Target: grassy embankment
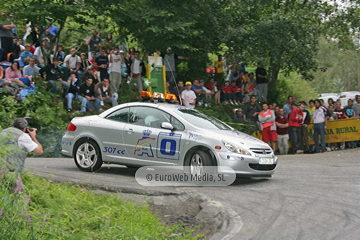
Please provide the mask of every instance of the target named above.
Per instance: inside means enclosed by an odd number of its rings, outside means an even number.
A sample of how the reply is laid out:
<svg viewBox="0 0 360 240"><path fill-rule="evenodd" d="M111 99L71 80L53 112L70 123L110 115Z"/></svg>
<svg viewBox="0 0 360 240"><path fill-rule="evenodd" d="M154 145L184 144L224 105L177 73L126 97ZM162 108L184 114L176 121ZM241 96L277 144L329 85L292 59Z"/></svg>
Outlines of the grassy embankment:
<svg viewBox="0 0 360 240"><path fill-rule="evenodd" d="M0 181L0 224L1 228L0 239L122 239L197 239L203 236L192 237L192 231L186 227L178 226L167 226L160 222L151 212L148 207L125 201L115 194L96 194L83 187L62 183L55 183L27 173L23 179L23 187L20 182L9 180L9 173L2 167ZM9 190L9 182L17 182L17 186Z"/></svg>

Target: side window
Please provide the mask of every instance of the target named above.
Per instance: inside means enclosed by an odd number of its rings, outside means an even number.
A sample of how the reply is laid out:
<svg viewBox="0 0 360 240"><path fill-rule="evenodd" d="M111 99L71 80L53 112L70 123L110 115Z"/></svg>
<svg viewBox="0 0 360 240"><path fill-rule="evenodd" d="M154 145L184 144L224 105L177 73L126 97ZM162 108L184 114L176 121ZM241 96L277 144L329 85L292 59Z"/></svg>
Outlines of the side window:
<svg viewBox="0 0 360 240"><path fill-rule="evenodd" d="M161 128L161 123L164 122L170 122L170 116L169 114L158 109L153 108L149 107L131 107L130 110L130 123L136 125L152 127L157 128Z"/></svg>
<svg viewBox="0 0 360 240"><path fill-rule="evenodd" d="M115 120L115 121L127 123L129 118L129 108L122 108L113 112L107 116L106 115L106 119Z"/></svg>
<svg viewBox="0 0 360 240"><path fill-rule="evenodd" d="M175 130L180 131L186 130L185 129L184 125L180 122L180 121L173 117L171 117L171 123L175 129Z"/></svg>

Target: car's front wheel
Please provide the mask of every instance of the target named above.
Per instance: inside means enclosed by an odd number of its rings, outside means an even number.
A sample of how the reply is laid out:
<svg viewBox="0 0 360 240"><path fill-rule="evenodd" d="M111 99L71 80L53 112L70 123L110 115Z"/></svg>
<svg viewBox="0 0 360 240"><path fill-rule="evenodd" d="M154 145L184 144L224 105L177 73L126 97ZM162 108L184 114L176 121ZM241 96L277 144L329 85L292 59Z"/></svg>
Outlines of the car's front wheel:
<svg viewBox="0 0 360 240"><path fill-rule="evenodd" d="M97 171L101 167L103 162L101 156L100 150L99 147L96 142L90 139L81 139L76 145L74 149L74 157L75 163L79 169L89 172Z"/></svg>
<svg viewBox="0 0 360 240"><path fill-rule="evenodd" d="M206 170L208 174L209 169L207 169L205 168L211 166L215 166L215 165L209 152L201 150L196 150L192 155L190 159L189 168L189 172L193 175L201 175L205 173Z"/></svg>

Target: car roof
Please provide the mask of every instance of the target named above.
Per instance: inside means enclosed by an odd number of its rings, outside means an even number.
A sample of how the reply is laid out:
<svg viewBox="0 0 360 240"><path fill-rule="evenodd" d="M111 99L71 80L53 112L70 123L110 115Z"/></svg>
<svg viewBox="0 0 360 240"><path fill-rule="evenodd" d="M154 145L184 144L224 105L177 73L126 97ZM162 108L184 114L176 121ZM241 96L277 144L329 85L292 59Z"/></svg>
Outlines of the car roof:
<svg viewBox="0 0 360 240"><path fill-rule="evenodd" d="M178 109L182 109L187 107L185 107L180 105L167 103L160 103L142 102L128 102L130 103L126 103L118 105L107 110L100 114L99 115L100 117L104 117L108 115L110 113L120 108L126 107L137 106L143 106L157 108L167 111L175 111Z"/></svg>

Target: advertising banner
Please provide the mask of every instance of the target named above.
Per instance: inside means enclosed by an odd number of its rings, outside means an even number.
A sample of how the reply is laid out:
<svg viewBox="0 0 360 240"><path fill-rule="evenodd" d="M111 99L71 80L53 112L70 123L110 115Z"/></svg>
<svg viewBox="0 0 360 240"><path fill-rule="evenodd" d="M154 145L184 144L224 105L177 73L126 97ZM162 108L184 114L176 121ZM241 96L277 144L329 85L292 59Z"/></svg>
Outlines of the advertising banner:
<svg viewBox="0 0 360 240"><path fill-rule="evenodd" d="M346 119L334 120L328 121L326 132L325 130L326 143L348 142L351 141L360 141L360 118L349 118L351 119ZM314 144L313 137L313 124L308 124L309 143L310 145ZM262 139L262 135L260 131L253 133L252 135L257 138ZM320 142L320 135L319 140ZM290 141L289 144L290 146Z"/></svg>
<svg viewBox="0 0 360 240"><path fill-rule="evenodd" d="M326 138L326 143L346 142L351 141L359 141L360 139L360 119L358 118L351 118L349 119L344 119L328 121L327 128L325 132ZM309 142L310 144L314 144L313 137L313 124L308 125L309 133Z"/></svg>

